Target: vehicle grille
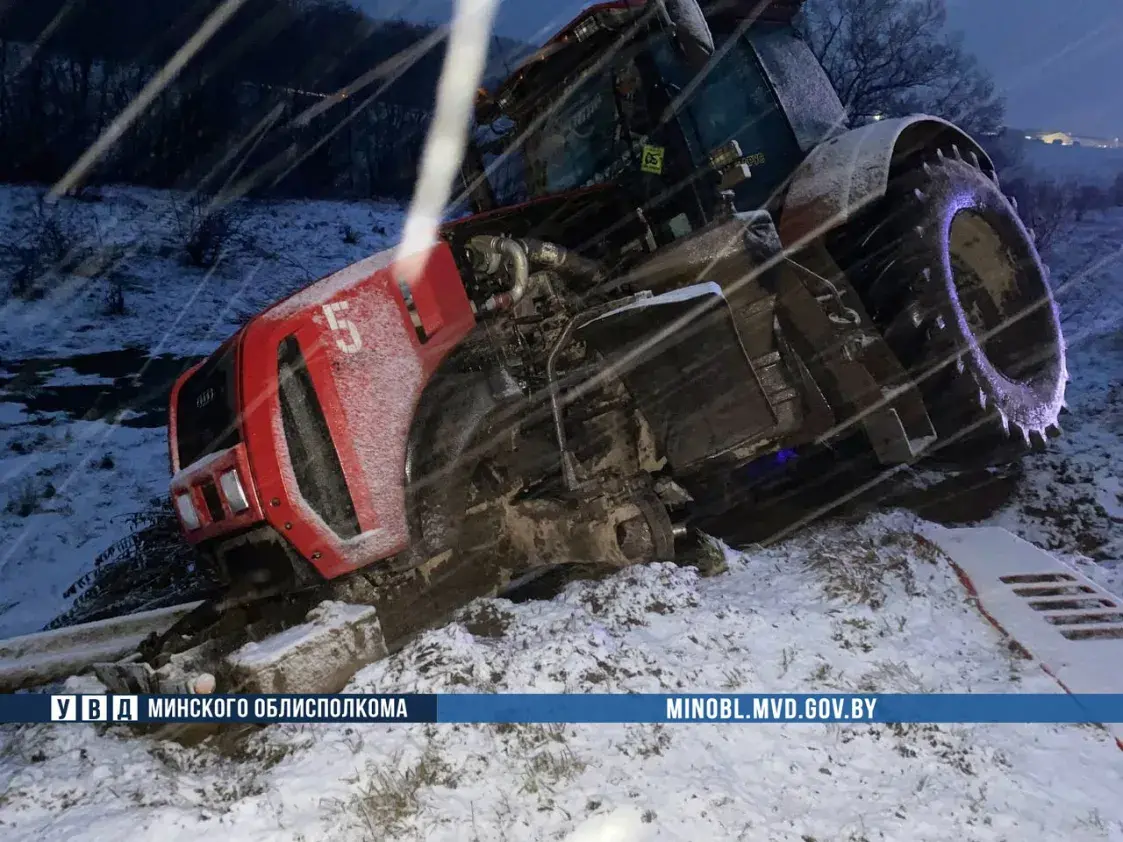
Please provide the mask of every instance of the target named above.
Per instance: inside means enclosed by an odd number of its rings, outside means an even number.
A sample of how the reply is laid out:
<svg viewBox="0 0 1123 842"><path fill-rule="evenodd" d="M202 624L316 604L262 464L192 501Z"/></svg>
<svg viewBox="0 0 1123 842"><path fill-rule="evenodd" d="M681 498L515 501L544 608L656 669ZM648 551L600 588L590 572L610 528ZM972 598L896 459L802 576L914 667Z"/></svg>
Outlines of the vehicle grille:
<svg viewBox="0 0 1123 842"><path fill-rule="evenodd" d="M345 539L359 535L360 527L338 456L300 346L295 337L287 337L278 347L278 391L285 437L296 480L301 496L332 530Z"/></svg>
<svg viewBox="0 0 1123 842"><path fill-rule="evenodd" d="M270 527L264 526L224 537L211 543L208 549L217 562L221 577L230 582L251 582L258 587L266 587L271 584L290 583L299 588L322 580L313 567L305 562L280 535Z"/></svg>
<svg viewBox="0 0 1123 842"><path fill-rule="evenodd" d="M176 406L177 449L180 466L185 467L212 453L232 447L240 441L235 393L234 344L231 342L205 361L201 366L180 388Z"/></svg>
<svg viewBox="0 0 1123 842"><path fill-rule="evenodd" d="M216 523L222 521L225 515L220 494L214 482L210 480L205 480L201 486L202 494L212 523Z"/></svg>

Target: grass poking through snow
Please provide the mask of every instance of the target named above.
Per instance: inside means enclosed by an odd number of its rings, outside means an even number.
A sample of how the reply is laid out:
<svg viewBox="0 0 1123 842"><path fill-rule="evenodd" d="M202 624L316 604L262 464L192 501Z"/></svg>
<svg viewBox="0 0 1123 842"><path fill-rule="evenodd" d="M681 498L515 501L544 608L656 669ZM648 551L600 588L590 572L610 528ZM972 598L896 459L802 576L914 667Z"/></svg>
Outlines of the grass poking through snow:
<svg viewBox="0 0 1123 842"><path fill-rule="evenodd" d="M425 790L438 787L455 788L456 782L453 767L442 758L438 747L431 740L426 745L418 758L411 763L404 763L401 754L368 764L364 772L353 780L355 791L351 797L343 801L336 801L333 806L347 824L362 831L364 840L379 842L388 836L404 833L425 808Z"/></svg>

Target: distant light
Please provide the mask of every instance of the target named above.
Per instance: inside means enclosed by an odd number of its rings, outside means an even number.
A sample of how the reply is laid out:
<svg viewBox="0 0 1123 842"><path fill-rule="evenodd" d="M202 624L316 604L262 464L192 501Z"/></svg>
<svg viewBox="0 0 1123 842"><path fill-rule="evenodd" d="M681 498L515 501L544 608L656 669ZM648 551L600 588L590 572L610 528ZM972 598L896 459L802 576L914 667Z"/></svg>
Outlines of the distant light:
<svg viewBox="0 0 1123 842"><path fill-rule="evenodd" d="M1034 136L1030 135L1025 135L1025 139L1030 140L1032 140Z"/></svg>

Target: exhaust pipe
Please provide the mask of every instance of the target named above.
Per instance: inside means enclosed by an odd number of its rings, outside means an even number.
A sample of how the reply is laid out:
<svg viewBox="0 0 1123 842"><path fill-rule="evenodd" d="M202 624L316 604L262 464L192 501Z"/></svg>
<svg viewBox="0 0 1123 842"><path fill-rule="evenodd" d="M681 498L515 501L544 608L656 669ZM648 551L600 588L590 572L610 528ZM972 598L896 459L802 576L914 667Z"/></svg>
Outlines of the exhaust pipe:
<svg viewBox="0 0 1123 842"><path fill-rule="evenodd" d="M513 281L506 291L492 296L483 304L483 311L493 313L509 309L519 303L529 291L542 284L546 285L552 296L557 297L550 282L550 272L564 273L594 283L602 277L603 269L600 264L556 244L533 239L518 239L502 236L479 235L468 241L468 256L474 269L488 275L495 274L505 265ZM530 275L531 265L545 270Z"/></svg>

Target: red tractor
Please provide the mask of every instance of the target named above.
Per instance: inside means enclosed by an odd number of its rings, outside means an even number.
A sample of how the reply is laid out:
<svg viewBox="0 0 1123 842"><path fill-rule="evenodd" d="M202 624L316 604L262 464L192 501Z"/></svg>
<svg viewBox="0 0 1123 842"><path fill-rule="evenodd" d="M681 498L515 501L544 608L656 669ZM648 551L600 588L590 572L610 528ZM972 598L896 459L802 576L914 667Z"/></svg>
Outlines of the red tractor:
<svg viewBox="0 0 1123 842"><path fill-rule="evenodd" d="M185 536L233 583L289 593L361 572L387 622L410 626L435 606L447 608L572 561L622 565L673 559L695 527L748 500L769 465L862 452L885 467L938 458L956 465L990 458L1054 433L1067 378L1059 317L1033 240L999 189L993 163L977 142L946 120L919 115L850 128L837 94L793 23L799 2L724 2L704 11L692 0L622 0L588 7L490 93L481 93L461 185L472 212L445 225L409 284L391 252L380 253L330 276L266 310L176 383L171 400L172 493Z"/></svg>

